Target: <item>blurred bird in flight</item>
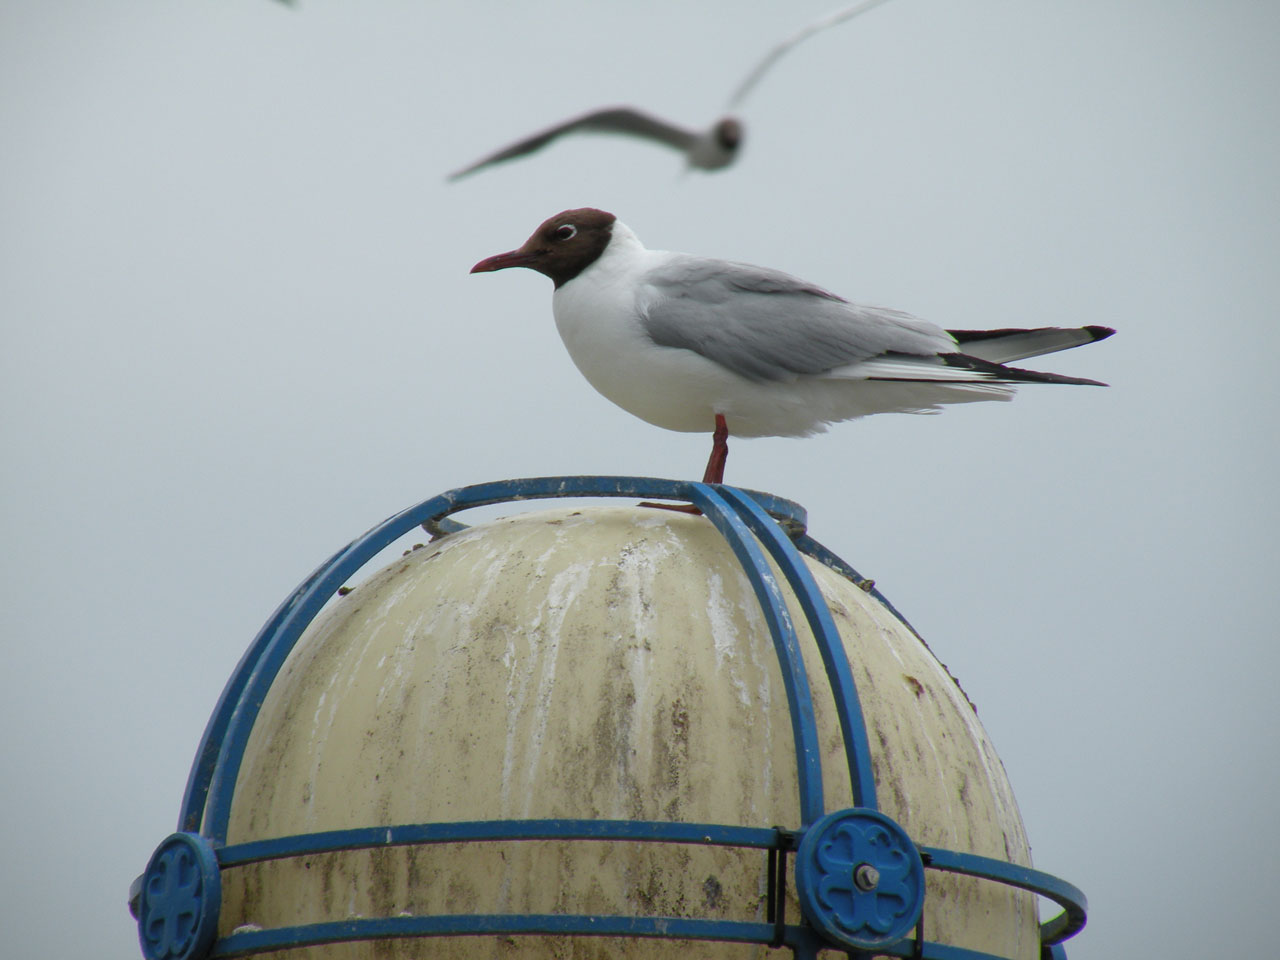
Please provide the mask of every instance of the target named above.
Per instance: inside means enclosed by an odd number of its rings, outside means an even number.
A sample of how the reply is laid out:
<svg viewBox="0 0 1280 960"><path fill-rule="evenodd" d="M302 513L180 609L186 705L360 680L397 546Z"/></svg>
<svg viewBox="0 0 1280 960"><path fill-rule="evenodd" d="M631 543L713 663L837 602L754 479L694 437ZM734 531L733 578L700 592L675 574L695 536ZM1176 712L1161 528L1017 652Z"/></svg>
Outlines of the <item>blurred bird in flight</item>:
<svg viewBox="0 0 1280 960"><path fill-rule="evenodd" d="M672 148L684 154L688 168L710 171L724 168L734 162L743 141L744 129L742 121L731 113L722 117L706 129L694 129L677 124L630 106L615 106L595 110L559 123L490 154L450 175L449 180L457 180L490 166L534 153L564 135L581 132L621 134L649 140ZM818 19L776 45L753 68L733 93L728 105L731 112L738 107L767 71L790 49L814 34L853 18L888 0L863 0Z"/></svg>

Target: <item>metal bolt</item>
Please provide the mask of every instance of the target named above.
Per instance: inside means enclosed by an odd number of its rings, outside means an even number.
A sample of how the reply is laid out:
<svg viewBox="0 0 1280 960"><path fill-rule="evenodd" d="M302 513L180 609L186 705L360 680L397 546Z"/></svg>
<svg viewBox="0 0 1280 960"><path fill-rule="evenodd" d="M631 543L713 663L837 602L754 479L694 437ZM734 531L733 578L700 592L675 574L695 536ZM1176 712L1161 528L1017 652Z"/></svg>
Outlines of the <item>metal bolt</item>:
<svg viewBox="0 0 1280 960"><path fill-rule="evenodd" d="M874 890L878 885L880 878L879 870L868 863L861 863L855 867L853 874L854 883L859 890L866 892Z"/></svg>

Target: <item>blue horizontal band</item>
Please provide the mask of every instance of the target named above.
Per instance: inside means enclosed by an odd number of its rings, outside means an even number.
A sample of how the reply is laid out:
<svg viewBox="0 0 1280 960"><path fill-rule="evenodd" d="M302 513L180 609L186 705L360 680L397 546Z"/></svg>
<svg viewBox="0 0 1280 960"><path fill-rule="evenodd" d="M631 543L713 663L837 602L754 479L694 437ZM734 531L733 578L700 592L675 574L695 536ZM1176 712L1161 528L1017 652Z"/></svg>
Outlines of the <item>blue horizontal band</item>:
<svg viewBox="0 0 1280 960"><path fill-rule="evenodd" d="M676 822L572 819L473 821L417 824L330 831L254 841L217 848L219 865L225 869L264 861L345 850L378 848L407 845L510 840L585 840L659 842L761 849L778 848L781 837L776 829ZM1087 899L1077 887L1048 873L986 857L931 847L920 847L929 869L969 876L1013 886L1045 897L1063 906L1063 913L1041 925L1041 940L1047 944L1058 943L1076 934L1086 923Z"/></svg>
<svg viewBox="0 0 1280 960"><path fill-rule="evenodd" d="M918 951L915 939L907 938L887 947L877 947L874 953L877 957L882 955L906 958L920 958L920 960L1004 960L1004 958L988 953L927 940Z"/></svg>
<svg viewBox="0 0 1280 960"><path fill-rule="evenodd" d="M247 842L218 848L216 852L221 867L228 868L269 860L346 850L422 844L509 840L596 840L658 842L766 849L778 846L780 834L774 829L675 822L571 819L544 819L431 823L328 831Z"/></svg>
<svg viewBox="0 0 1280 960"><path fill-rule="evenodd" d="M441 936L529 935L618 936L732 942L768 943L775 933L773 923L726 921L670 917L592 916L549 914L445 915L355 919L257 931L235 933L215 943L209 958L231 958L271 951L354 940ZM797 928L786 928L794 935Z"/></svg>
<svg viewBox="0 0 1280 960"><path fill-rule="evenodd" d="M1052 900L1064 908L1064 912L1041 925L1041 942L1048 944L1058 943L1072 936L1085 926L1087 915L1087 901L1083 892L1075 886L1048 873L990 858L931 847L921 847L920 852L928 858L927 866L932 869L986 879L1027 890Z"/></svg>
<svg viewBox="0 0 1280 960"><path fill-rule="evenodd" d="M452 936L495 936L540 935L661 938L666 939L770 944L776 930L772 923L709 920L688 918L560 915L447 915L367 918L234 933L216 942L208 956L212 960L221 960L281 950L357 940ZM930 941L919 944L911 937L877 949L875 954L925 960L1005 960L997 955ZM790 925L783 927L783 943L811 957L829 945L816 940L808 928Z"/></svg>
<svg viewBox="0 0 1280 960"><path fill-rule="evenodd" d="M776 829L678 822L572 819L535 820L474 821L415 824L310 833L225 846L216 850L220 867L229 868L262 861L345 850L424 844L510 840L586 840L659 842L764 849L779 847L779 835ZM1025 889L1054 901L1063 907L1065 912L1042 926L1043 942L1055 943L1068 938L1084 926L1088 901L1077 887L1050 874L987 857L922 846L929 869L971 876Z"/></svg>

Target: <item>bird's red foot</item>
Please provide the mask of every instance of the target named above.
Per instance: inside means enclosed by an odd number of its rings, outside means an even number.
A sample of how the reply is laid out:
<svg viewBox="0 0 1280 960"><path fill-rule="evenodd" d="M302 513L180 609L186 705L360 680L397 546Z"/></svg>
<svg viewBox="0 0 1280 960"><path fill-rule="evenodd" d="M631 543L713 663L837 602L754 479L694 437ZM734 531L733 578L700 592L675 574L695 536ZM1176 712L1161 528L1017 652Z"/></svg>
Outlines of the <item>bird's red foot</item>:
<svg viewBox="0 0 1280 960"><path fill-rule="evenodd" d="M723 476L728 454L727 444L728 432L727 422L722 414L715 414L715 429L713 435L713 448L704 473L702 483L723 483ZM638 506L699 515L703 512L692 504L668 504L645 501Z"/></svg>

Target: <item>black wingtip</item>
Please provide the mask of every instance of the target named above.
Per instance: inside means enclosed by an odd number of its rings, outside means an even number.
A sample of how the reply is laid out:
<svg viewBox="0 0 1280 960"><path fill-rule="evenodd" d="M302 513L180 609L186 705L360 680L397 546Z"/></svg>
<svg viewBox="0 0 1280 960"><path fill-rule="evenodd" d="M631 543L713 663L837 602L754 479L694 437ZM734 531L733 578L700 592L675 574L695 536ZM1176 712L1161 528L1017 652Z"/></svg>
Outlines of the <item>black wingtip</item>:
<svg viewBox="0 0 1280 960"><path fill-rule="evenodd" d="M1082 328L1092 336L1094 342L1106 339L1115 334L1116 330L1113 328L1097 325L1088 325Z"/></svg>
<svg viewBox="0 0 1280 960"><path fill-rule="evenodd" d="M995 380L1013 383L1030 382L1078 385L1109 386L1109 384L1099 381L1013 367L958 353L938 355L949 366L969 369L985 374Z"/></svg>

